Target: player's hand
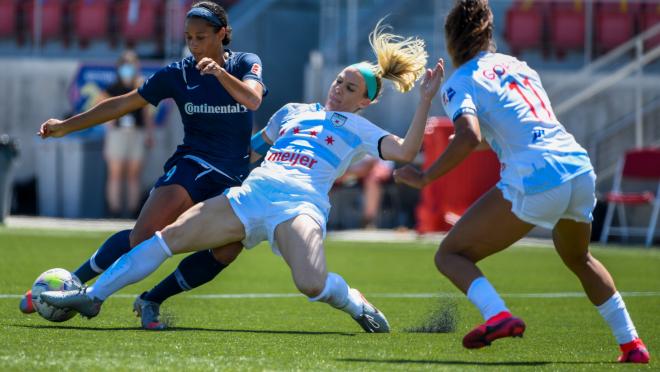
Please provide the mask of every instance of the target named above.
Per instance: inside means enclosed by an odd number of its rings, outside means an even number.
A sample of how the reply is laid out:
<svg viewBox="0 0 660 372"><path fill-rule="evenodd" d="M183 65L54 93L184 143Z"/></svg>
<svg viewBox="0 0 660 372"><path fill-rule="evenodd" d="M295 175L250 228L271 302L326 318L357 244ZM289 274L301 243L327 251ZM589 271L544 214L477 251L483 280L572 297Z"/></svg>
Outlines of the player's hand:
<svg viewBox="0 0 660 372"><path fill-rule="evenodd" d="M42 124L37 135L44 139L50 137L61 137L67 134L68 132L63 125L63 121L57 119L51 118Z"/></svg>
<svg viewBox="0 0 660 372"><path fill-rule="evenodd" d="M210 58L204 57L197 63L196 67L203 76L209 74L218 77L222 73L226 71L220 66L217 62Z"/></svg>
<svg viewBox="0 0 660 372"><path fill-rule="evenodd" d="M422 99L429 101L433 99L437 92L443 80L444 76L444 61L441 57L433 69L427 69L421 84L420 87Z"/></svg>
<svg viewBox="0 0 660 372"><path fill-rule="evenodd" d="M426 182L423 173L410 165L407 165L403 167L395 170L393 174L395 182L405 184L415 188L422 189L426 184Z"/></svg>

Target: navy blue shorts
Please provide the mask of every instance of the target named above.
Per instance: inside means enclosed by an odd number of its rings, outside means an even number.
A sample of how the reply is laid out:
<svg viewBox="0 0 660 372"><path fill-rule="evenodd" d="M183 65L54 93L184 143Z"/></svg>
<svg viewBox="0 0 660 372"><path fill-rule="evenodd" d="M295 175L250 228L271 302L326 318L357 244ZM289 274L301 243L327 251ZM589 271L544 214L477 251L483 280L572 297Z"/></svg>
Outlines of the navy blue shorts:
<svg viewBox="0 0 660 372"><path fill-rule="evenodd" d="M231 179L224 175L205 167L194 160L185 158L178 158L169 168L166 173L157 180L153 189L163 186L172 185L176 184L181 186L187 191L194 203L200 202L222 194L228 188L241 185L237 180Z"/></svg>

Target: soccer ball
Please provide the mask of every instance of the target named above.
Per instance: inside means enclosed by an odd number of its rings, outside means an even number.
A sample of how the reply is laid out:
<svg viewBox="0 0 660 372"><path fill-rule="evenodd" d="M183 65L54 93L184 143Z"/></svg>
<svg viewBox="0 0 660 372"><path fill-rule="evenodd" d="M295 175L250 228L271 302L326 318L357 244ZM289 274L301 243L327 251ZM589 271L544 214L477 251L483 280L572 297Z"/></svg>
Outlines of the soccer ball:
<svg viewBox="0 0 660 372"><path fill-rule="evenodd" d="M42 273L35 281L32 287L31 293L33 306L40 315L45 319L54 322L62 322L70 319L76 315L77 311L70 309L63 309L54 307L44 302L40 298L40 294L45 291L61 291L78 289L82 287L80 280L65 269L55 268Z"/></svg>

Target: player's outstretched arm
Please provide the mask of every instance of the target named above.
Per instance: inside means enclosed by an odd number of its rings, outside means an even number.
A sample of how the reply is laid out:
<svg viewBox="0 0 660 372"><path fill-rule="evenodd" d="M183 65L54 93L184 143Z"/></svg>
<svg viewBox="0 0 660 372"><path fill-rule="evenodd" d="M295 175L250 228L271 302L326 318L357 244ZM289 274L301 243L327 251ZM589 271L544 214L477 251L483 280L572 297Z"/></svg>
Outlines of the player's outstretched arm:
<svg viewBox="0 0 660 372"><path fill-rule="evenodd" d="M144 107L148 102L138 93L137 89L123 95L109 98L102 101L87 111L74 116L66 120L50 119L43 123L40 127L38 134L41 138L56 137L61 137L69 133L91 127L120 117L128 113Z"/></svg>
<svg viewBox="0 0 660 372"><path fill-rule="evenodd" d="M381 152L384 159L405 162L410 162L415 158L421 147L425 127L432 100L435 96L439 88L444 76L444 61L440 58L433 70L427 69L420 87L421 95L419 104L417 108L411 124L404 139L391 135L385 137L381 143Z"/></svg>
<svg viewBox="0 0 660 372"><path fill-rule="evenodd" d="M476 148L481 144L482 138L477 117L472 115L461 115L454 124L456 132L454 137L446 149L436 161L424 172L420 172L413 167L408 165L399 169L395 170L394 175L395 181L406 184L413 187L421 188L448 172L461 162Z"/></svg>

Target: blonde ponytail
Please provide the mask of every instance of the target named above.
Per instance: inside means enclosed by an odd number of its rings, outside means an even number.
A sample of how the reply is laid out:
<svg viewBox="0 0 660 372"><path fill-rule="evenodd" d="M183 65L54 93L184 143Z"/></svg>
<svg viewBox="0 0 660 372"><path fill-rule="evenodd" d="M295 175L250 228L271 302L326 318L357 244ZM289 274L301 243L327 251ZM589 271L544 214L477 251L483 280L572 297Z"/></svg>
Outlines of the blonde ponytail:
<svg viewBox="0 0 660 372"><path fill-rule="evenodd" d="M413 88L415 83L424 73L428 55L425 49L425 44L423 40L411 37L407 38L389 33L384 32L392 27L382 25L382 18L369 36L370 44L378 61L378 65L370 64L377 78L377 92L380 92L381 86L381 77L393 81L396 89L401 92L408 92Z"/></svg>

